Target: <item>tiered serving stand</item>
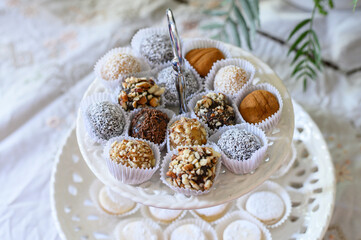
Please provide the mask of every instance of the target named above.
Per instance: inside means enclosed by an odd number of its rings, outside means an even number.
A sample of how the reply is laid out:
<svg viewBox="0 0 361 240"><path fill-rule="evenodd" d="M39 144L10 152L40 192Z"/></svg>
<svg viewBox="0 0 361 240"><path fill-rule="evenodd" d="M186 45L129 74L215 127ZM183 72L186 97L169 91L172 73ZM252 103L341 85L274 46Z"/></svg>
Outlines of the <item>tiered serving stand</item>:
<svg viewBox="0 0 361 240"><path fill-rule="evenodd" d="M335 182L333 166L327 147L321 133L313 121L299 105L291 100L290 96L282 82L270 67L257 58L242 49L227 45L233 57L243 58L251 62L256 68L256 74L252 84L257 84L266 82L270 83L279 90L284 104L281 119L278 124L272 131L267 133L270 143L265 160L253 173L244 175L235 175L223 167L214 188L210 193L199 196L187 196L174 192L160 181L159 170L154 174L150 181L136 186L124 184L118 181L111 175L105 163L102 159L102 146L92 141L85 133L82 116L78 114L76 129L72 129L63 147L58 154L52 177L51 190L52 209L60 235L64 239L113 239L112 233L117 223L121 220L142 216L139 210L133 215L122 217L111 216L99 211L89 193L89 189L92 184L103 184L110 187L119 194L141 204L160 208L189 210L214 206L228 202L233 205L228 212L237 211L237 199L247 193L251 191L267 180L292 157L291 146L292 140L296 148L296 159L289 171L283 176L274 180L286 189L291 197L292 205L292 211L290 217L278 228L270 229L273 239L321 239L327 228L333 210L335 191ZM107 91L97 79L89 87L84 97L99 92ZM188 211L184 218L194 218Z"/></svg>

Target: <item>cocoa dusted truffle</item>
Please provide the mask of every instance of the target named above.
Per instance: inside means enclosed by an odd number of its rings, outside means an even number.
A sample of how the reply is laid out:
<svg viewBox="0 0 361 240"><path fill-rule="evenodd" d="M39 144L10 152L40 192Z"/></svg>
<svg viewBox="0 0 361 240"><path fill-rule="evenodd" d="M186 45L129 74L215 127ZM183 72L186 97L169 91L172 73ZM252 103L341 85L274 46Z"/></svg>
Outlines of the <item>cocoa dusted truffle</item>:
<svg viewBox="0 0 361 240"><path fill-rule="evenodd" d="M242 101L239 107L239 110L243 118L246 122L253 123L257 123L261 122L271 116L279 110L279 104L277 98L271 93L265 90L255 90L247 95Z"/></svg>
<svg viewBox="0 0 361 240"><path fill-rule="evenodd" d="M122 83L123 89L120 93L118 97L118 101L122 108L127 111L148 106L155 107L160 106L160 96L164 93L165 89L160 87L151 79L143 78L130 77L125 79Z"/></svg>
<svg viewBox="0 0 361 240"><path fill-rule="evenodd" d="M120 108L116 105L110 102L105 101L105 102L94 103L89 106L86 112L91 129L94 135L101 139L108 140L113 137L122 135L125 124L125 118Z"/></svg>
<svg viewBox="0 0 361 240"><path fill-rule="evenodd" d="M202 145L207 143L207 133L205 129L197 119L194 119L183 117L181 119L176 121L170 126L169 131L169 141L170 149L174 149L178 146L193 145Z"/></svg>
<svg viewBox="0 0 361 240"><path fill-rule="evenodd" d="M210 147L193 146L189 147L184 147L178 148L178 153L172 156L171 161L169 164L169 169L166 174L167 176L166 180L172 185L176 187L203 191L208 190L212 187L214 179L216 175L216 165L220 158L220 154Z"/></svg>
<svg viewBox="0 0 361 240"><path fill-rule="evenodd" d="M202 97L202 99L197 102L194 108L194 112L202 121L206 122L211 129L217 129L225 125L235 125L235 113L233 107L229 105L226 100L226 96L221 93L214 93L212 92Z"/></svg>
<svg viewBox="0 0 361 240"><path fill-rule="evenodd" d="M176 87L176 75L174 71L172 66L170 66L163 69L158 73L157 82L158 84L166 89L164 94L164 98L170 102L175 103L179 102L178 97L178 93ZM185 69L184 74L186 86L186 96L187 98L198 91L200 87L196 78L192 72L188 69Z"/></svg>
<svg viewBox="0 0 361 240"><path fill-rule="evenodd" d="M141 54L151 63L154 64L160 64L165 63L173 59L173 52L170 40L168 35L162 34L153 34L144 38L141 44L140 49Z"/></svg>
<svg viewBox="0 0 361 240"><path fill-rule="evenodd" d="M195 69L200 75L202 77L206 77L215 62L222 59L225 59L225 57L221 51L219 49L215 48L201 48L197 49L193 49L187 53L185 57L187 60Z"/></svg>
<svg viewBox="0 0 361 240"><path fill-rule="evenodd" d="M156 144L161 144L165 140L167 125L169 121L168 115L159 110L146 108L143 109L135 115L131 122L130 136L137 138L141 138L152 142Z"/></svg>
<svg viewBox="0 0 361 240"><path fill-rule="evenodd" d="M135 168L143 168L145 169L154 167L156 162L154 154L149 144L143 141L139 140L127 140L125 139L120 142L115 141L111 146L109 153L110 155L110 159L114 162L128 167Z"/></svg>

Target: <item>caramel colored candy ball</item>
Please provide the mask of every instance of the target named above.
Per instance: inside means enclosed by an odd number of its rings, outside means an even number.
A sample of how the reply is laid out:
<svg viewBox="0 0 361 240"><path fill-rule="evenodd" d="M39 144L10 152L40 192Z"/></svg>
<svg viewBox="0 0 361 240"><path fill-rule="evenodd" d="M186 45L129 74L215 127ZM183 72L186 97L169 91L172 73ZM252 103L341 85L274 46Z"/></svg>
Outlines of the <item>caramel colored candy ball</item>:
<svg viewBox="0 0 361 240"><path fill-rule="evenodd" d="M220 60L225 58L223 54L219 49L215 48L202 48L198 49L194 49L188 52L185 57L188 61L201 76L202 77L208 76L207 75L216 61Z"/></svg>
<svg viewBox="0 0 361 240"><path fill-rule="evenodd" d="M239 107L240 112L245 121L251 123L257 123L261 122L279 110L279 104L277 98L271 93L265 90L256 90L247 95L242 101Z"/></svg>

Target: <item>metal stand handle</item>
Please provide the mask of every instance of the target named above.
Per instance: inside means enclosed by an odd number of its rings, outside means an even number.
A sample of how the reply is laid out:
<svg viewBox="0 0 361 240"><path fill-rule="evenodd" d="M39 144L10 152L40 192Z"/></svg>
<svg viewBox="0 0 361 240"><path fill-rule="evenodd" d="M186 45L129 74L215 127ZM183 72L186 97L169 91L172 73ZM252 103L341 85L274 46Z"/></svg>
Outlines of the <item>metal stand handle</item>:
<svg viewBox="0 0 361 240"><path fill-rule="evenodd" d="M173 14L171 10L172 9L167 9L166 12L168 23L168 27L173 50L174 57L172 61L173 70L175 71L176 77L176 81L175 83L178 94L180 107L179 105L179 112L180 114L185 113L187 112L186 99L186 87L185 80L183 72L184 69L183 64L183 59L181 47L181 42L178 33L176 25Z"/></svg>

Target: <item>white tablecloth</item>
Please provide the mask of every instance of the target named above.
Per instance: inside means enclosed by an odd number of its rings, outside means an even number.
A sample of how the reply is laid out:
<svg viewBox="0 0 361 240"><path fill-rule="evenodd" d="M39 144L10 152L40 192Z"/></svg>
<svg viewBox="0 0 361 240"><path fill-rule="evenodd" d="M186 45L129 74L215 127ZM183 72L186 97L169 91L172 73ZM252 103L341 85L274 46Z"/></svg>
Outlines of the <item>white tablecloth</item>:
<svg viewBox="0 0 361 240"><path fill-rule="evenodd" d="M50 211L49 184L51 171L56 153L69 129L74 123L79 102L85 90L94 77L92 70L97 59L112 47L127 45L135 32L141 27L165 25L164 10L171 6L175 12L179 29L183 36L191 37L205 35L198 28L199 24L208 21L195 6L199 2L192 1L192 6L164 0L151 0L113 1L74 1L36 0L29 1L15 0L0 1L0 169L0 239L59 239ZM361 239L361 233L361 180L361 71L352 71L361 67L361 39L359 23L360 13L332 11L328 18L318 18L315 25L317 31L321 33L321 43L323 47L324 58L338 66L340 70L326 67L324 73L317 82L310 83L307 92L302 92L302 84L291 79L289 63L291 59L286 57L287 47L278 42L263 36L258 36L254 43L255 48L253 52L272 67L284 81L294 98L308 110L319 126L327 141L336 167L338 181L337 186L337 202L331 225L326 235L327 239ZM282 1L263 1L261 5L261 30L274 37L285 40L290 30L300 20L311 13L301 11ZM209 1L209 7L216 1Z"/></svg>

